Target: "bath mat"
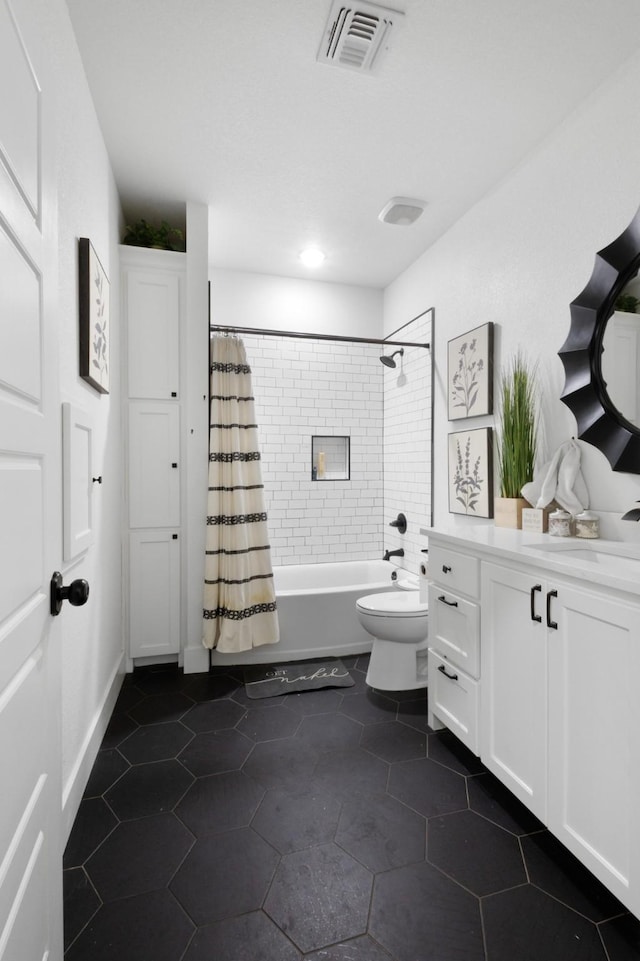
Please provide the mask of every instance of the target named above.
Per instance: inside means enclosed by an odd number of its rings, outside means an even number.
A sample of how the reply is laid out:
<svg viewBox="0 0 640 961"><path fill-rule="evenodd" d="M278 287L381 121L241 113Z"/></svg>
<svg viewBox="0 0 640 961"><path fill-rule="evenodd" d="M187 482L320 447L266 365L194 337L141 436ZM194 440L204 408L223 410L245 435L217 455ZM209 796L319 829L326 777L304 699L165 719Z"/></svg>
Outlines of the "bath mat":
<svg viewBox="0 0 640 961"><path fill-rule="evenodd" d="M244 676L246 693L249 698L256 699L276 696L288 693L295 693L327 687L352 687L355 682L342 662L338 658L327 661L307 661L290 664L262 665L245 669Z"/></svg>

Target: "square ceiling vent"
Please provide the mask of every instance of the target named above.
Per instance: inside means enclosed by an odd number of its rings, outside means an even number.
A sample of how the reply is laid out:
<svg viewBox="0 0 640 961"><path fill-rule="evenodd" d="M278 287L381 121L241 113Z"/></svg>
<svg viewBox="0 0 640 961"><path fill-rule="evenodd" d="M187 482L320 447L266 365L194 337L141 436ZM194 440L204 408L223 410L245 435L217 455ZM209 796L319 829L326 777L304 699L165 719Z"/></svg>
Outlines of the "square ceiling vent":
<svg viewBox="0 0 640 961"><path fill-rule="evenodd" d="M405 14L374 3L362 2L350 6L345 4L343 0L334 0L331 9L317 57L317 61L365 73L373 73L389 46L392 29Z"/></svg>

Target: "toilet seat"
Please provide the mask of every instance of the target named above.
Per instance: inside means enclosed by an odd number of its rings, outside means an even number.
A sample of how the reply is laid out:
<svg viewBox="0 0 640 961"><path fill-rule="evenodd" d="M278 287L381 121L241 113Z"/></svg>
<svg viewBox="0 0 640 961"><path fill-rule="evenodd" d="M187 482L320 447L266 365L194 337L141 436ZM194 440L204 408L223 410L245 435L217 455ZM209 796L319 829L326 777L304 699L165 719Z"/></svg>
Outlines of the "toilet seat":
<svg viewBox="0 0 640 961"><path fill-rule="evenodd" d="M428 603L420 600L418 591L403 591L396 593L378 593L365 596L357 600L356 607L371 616L386 617L412 618L421 617L428 613Z"/></svg>

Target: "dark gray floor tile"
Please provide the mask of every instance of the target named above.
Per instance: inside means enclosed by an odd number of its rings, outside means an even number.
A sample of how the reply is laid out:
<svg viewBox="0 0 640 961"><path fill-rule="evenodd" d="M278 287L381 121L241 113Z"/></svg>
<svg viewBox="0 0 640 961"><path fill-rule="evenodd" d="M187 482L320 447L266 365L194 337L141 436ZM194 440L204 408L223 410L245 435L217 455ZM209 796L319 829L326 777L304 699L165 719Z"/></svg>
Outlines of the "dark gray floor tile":
<svg viewBox="0 0 640 961"><path fill-rule="evenodd" d="M426 820L393 798L386 795L372 795L364 805L361 800L344 802L335 839L338 844L374 873L424 860L426 844Z"/></svg>
<svg viewBox="0 0 640 961"><path fill-rule="evenodd" d="M407 725L425 733L430 733L431 729L428 724L427 719L427 696L425 692L420 698L403 701L398 704L397 719Z"/></svg>
<svg viewBox="0 0 640 961"><path fill-rule="evenodd" d="M341 810L340 801L320 790L309 790L292 793L270 791L264 796L250 825L283 855L312 846L333 840Z"/></svg>
<svg viewBox="0 0 640 961"><path fill-rule="evenodd" d="M65 957L65 961L141 961L176 961L181 958L195 929L181 907L166 889L118 901L102 906L71 946Z"/></svg>
<svg viewBox="0 0 640 961"><path fill-rule="evenodd" d="M341 708L343 693L352 689L346 687L338 689L332 689L326 688L295 693L287 695L284 702L285 707L295 712L300 716L311 716L317 714L335 713Z"/></svg>
<svg viewBox="0 0 640 961"><path fill-rule="evenodd" d="M626 909L548 830L521 839L525 862L531 882L549 894L596 922L612 918L624 913Z"/></svg>
<svg viewBox="0 0 640 961"><path fill-rule="evenodd" d="M480 759L476 756L454 735L449 731L445 730L429 734L427 742L427 754L429 758L440 763L458 773L468 775L483 773L485 769Z"/></svg>
<svg viewBox="0 0 640 961"><path fill-rule="evenodd" d="M366 687L362 692L344 698L340 709L341 713L364 724L376 723L391 720L395 720L398 708L397 702L383 694Z"/></svg>
<svg viewBox="0 0 640 961"><path fill-rule="evenodd" d="M516 835L521 836L542 830L544 826L493 774L487 772L468 778L467 784L470 808L500 826Z"/></svg>
<svg viewBox="0 0 640 961"><path fill-rule="evenodd" d="M117 698L113 713L114 716L125 713L132 709L145 696L143 692L135 686L131 679L133 675L127 675L124 680Z"/></svg>
<svg viewBox="0 0 640 961"><path fill-rule="evenodd" d="M233 771L200 778L196 780L176 807L175 813L196 837L204 837L211 834L217 834L249 825L265 792L264 787L241 771Z"/></svg>
<svg viewBox="0 0 640 961"><path fill-rule="evenodd" d="M583 917L531 885L526 885L503 893L492 895L481 901L487 945L487 953L491 961L589 961L608 961L595 925Z"/></svg>
<svg viewBox="0 0 640 961"><path fill-rule="evenodd" d="M640 957L640 920L628 914L619 918L603 923L598 927L609 957L609 961L637 961Z"/></svg>
<svg viewBox="0 0 640 961"><path fill-rule="evenodd" d="M248 709L245 715L237 726L237 730L256 743L264 741L287 737L295 734L301 719L299 714L284 706L277 711L263 706L257 706Z"/></svg>
<svg viewBox="0 0 640 961"><path fill-rule="evenodd" d="M172 694L183 691L189 682L188 676L174 664L159 664L135 669L132 676L133 684L146 695Z"/></svg>
<svg viewBox="0 0 640 961"><path fill-rule="evenodd" d="M139 765L129 769L107 793L105 797L117 816L122 820L141 817L171 811L192 783L194 779L177 760L168 760Z"/></svg>
<svg viewBox="0 0 640 961"><path fill-rule="evenodd" d="M198 927L222 919L235 917L261 908L280 857L268 843L248 827L198 840L173 879L170 888Z"/></svg>
<svg viewBox="0 0 640 961"><path fill-rule="evenodd" d="M99 750L84 792L84 798L89 798L101 796L109 789L130 766L118 749Z"/></svg>
<svg viewBox="0 0 640 961"><path fill-rule="evenodd" d="M304 956L305 961L392 961L389 954L369 937L366 935L308 954Z"/></svg>
<svg viewBox="0 0 640 961"><path fill-rule="evenodd" d="M244 959L252 961L298 961L303 957L292 943L262 911L256 911L242 916L209 924L198 929L185 956L184 961L237 961Z"/></svg>
<svg viewBox="0 0 640 961"><path fill-rule="evenodd" d="M305 751L309 749L321 754L337 750L342 750L358 746L363 729L361 724L349 718L339 714L317 715L303 718L295 734L295 740L299 742L300 750Z"/></svg>
<svg viewBox="0 0 640 961"><path fill-rule="evenodd" d="M163 814L125 822L119 825L87 862L85 867L88 875L103 902L129 897L166 887L194 842L193 836L173 814Z"/></svg>
<svg viewBox="0 0 640 961"><path fill-rule="evenodd" d="M364 730L360 742L360 746L389 762L399 761L426 757L426 738L425 734L396 721L391 721L367 725Z"/></svg>
<svg viewBox="0 0 640 961"><path fill-rule="evenodd" d="M329 843L291 854L283 858L276 872L264 906L266 912L303 953L366 933L372 878L371 874L335 844Z"/></svg>
<svg viewBox="0 0 640 961"><path fill-rule="evenodd" d="M479 903L477 899L428 863L423 862L377 875L375 879L369 927L369 934L387 950L396 961L485 961ZM509 961L523 960L515 953Z"/></svg>
<svg viewBox="0 0 640 961"><path fill-rule="evenodd" d="M193 733L177 721L159 724L153 724L141 727L130 735L119 747L119 751L132 764L137 764L175 758L193 737Z"/></svg>
<svg viewBox="0 0 640 961"><path fill-rule="evenodd" d="M118 747L131 733L137 729L139 725L126 713L119 713L112 716L106 729L101 745L101 750L113 749Z"/></svg>
<svg viewBox="0 0 640 961"><path fill-rule="evenodd" d="M366 799L375 794L385 793L390 765L361 748L356 748L351 750L337 751L323 755L318 761L311 784L343 801L355 798Z"/></svg>
<svg viewBox="0 0 640 961"><path fill-rule="evenodd" d="M129 716L140 725L178 721L193 707L194 702L183 694L177 693L159 694L147 696L129 711Z"/></svg>
<svg viewBox="0 0 640 961"><path fill-rule="evenodd" d="M527 879L520 847L516 837L471 811L462 811L439 818L429 819L427 854L428 860L473 893L482 896L527 883Z"/></svg>
<svg viewBox="0 0 640 961"><path fill-rule="evenodd" d="M293 791L304 789L308 784L314 772L319 755L315 751L308 748L303 750L299 742L294 737L258 743L243 766L243 771L263 785L267 789Z"/></svg>
<svg viewBox="0 0 640 961"><path fill-rule="evenodd" d="M75 821L65 849L63 861L65 868L77 867L83 865L87 859L93 852L106 838L117 825L118 820L102 798L92 798L81 801Z"/></svg>
<svg viewBox="0 0 640 961"><path fill-rule="evenodd" d="M200 777L240 769L249 755L253 747L252 742L236 730L232 729L224 731L192 735L192 739L179 755L179 761L196 777Z"/></svg>
<svg viewBox="0 0 640 961"><path fill-rule="evenodd" d="M208 674L200 674L190 675L188 680L183 689L184 693L197 702L222 698L231 696L243 684L229 674L208 672Z"/></svg>
<svg viewBox="0 0 640 961"><path fill-rule="evenodd" d="M183 717L183 723L195 733L202 733L212 731L217 731L234 728L244 715L245 709L229 698L218 700L212 700L201 702L192 707Z"/></svg>
<svg viewBox="0 0 640 961"><path fill-rule="evenodd" d="M419 759L391 764L388 788L388 792L393 796L426 817L432 817L468 808L465 778L429 759Z"/></svg>
<svg viewBox="0 0 640 961"><path fill-rule="evenodd" d="M64 895L64 939L65 951L73 941L91 919L100 906L100 900L83 868L74 868L64 871L63 877Z"/></svg>

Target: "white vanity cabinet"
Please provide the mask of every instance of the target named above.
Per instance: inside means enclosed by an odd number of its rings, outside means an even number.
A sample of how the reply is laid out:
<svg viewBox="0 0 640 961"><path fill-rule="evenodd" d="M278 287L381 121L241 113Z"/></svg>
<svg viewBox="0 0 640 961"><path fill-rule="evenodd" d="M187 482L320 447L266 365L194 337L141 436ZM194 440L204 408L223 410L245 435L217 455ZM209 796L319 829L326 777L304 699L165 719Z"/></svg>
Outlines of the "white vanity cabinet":
<svg viewBox="0 0 640 961"><path fill-rule="evenodd" d="M480 663L480 621L479 612L480 565L477 557L436 545L430 545L429 566L431 580L428 589L429 615L429 643L428 662L429 678L428 723L434 729L449 727L474 753L478 754L478 682Z"/></svg>
<svg viewBox="0 0 640 961"><path fill-rule="evenodd" d="M127 435L126 534L130 550L124 554L127 572L125 580L129 664L144 658L163 659L180 653L182 646L181 578L185 559L182 548L185 450L182 397L184 352L182 346L185 312L186 278L186 254L122 246L121 265L123 337L123 405Z"/></svg>
<svg viewBox="0 0 640 961"><path fill-rule="evenodd" d="M543 566L515 567L482 561L482 672L480 753L484 764L524 802L549 828L635 914L640 914L640 830L637 816L632 811L638 796L640 749L640 715L637 682L640 677L640 606L635 599L580 584L573 577L545 573Z"/></svg>

